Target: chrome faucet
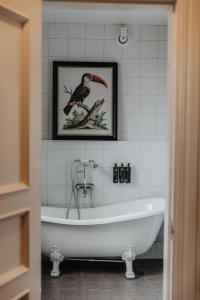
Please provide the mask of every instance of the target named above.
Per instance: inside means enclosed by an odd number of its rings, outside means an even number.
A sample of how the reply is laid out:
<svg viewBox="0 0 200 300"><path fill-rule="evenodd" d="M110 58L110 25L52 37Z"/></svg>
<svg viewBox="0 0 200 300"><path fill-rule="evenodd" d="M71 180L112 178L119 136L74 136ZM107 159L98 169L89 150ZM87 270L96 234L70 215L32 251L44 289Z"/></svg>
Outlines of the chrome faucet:
<svg viewBox="0 0 200 300"><path fill-rule="evenodd" d="M70 202L66 204L67 210L66 214L66 218L69 218L69 214L71 206L71 202L74 197L74 199L79 220L81 218L80 211L80 207L79 196L80 192L78 191L83 191L83 197L86 198L88 194L88 190L90 191L91 195L91 207L93 207L93 194L92 192L94 188L94 184L90 183L87 183L86 176L86 167L90 166L94 166L92 167L97 169L98 165L94 160L81 159L78 159L74 160L71 166L71 177L72 189L69 201ZM73 168L75 164L80 164L83 168L83 170L76 170L74 175L73 172ZM79 173L83 173L83 182L81 183L76 183L77 177Z"/></svg>
<svg viewBox="0 0 200 300"><path fill-rule="evenodd" d="M98 165L94 160L80 159L82 160L78 159L74 161L77 162L81 164L82 167L83 165L83 183L77 183L76 186L77 190L82 189L83 191L83 197L86 198L88 194L88 189L93 190L94 186L92 183L87 183L86 174L86 168L89 166L93 166L93 168L97 168L98 166Z"/></svg>
<svg viewBox="0 0 200 300"><path fill-rule="evenodd" d="M84 171L83 172L84 176L83 181L83 197L86 198L87 196L87 185L86 176L85 172L86 166L84 166Z"/></svg>

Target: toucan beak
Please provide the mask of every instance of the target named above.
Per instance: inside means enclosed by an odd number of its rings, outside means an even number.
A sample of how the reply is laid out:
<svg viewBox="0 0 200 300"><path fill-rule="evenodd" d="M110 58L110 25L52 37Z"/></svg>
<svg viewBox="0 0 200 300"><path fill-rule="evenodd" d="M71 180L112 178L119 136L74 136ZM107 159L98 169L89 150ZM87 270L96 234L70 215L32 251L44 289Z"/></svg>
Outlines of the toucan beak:
<svg viewBox="0 0 200 300"><path fill-rule="evenodd" d="M103 85L107 88L108 87L107 84L101 77L96 75L92 75L90 81L99 83Z"/></svg>

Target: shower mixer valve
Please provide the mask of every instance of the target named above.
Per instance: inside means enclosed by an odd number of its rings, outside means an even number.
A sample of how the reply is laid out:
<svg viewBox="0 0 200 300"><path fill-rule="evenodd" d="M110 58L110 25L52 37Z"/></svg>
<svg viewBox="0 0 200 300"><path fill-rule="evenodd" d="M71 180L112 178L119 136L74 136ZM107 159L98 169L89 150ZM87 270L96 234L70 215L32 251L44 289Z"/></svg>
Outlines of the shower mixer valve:
<svg viewBox="0 0 200 300"><path fill-rule="evenodd" d="M77 183L75 186L78 193L81 189L83 192L83 197L86 198L88 194L88 190L91 191L95 190L94 189L94 184L90 183Z"/></svg>
<svg viewBox="0 0 200 300"><path fill-rule="evenodd" d="M93 195L94 185L93 183L89 183L87 182L86 173L86 168L89 167L93 167L94 169L98 167L98 165L94 160L82 159L77 159L75 160L74 160L71 166L71 177L72 189L70 199L68 205L67 203L67 208L66 219L67 217L68 219L70 210L71 204L72 199L74 199L79 219L81 218L80 213L80 192L82 192L83 197L86 198L88 197L88 192L90 193L91 197L91 207L93 207ZM78 173L79 174L83 174L83 178L82 182L77 182ZM82 168L77 170L75 166L79 164Z"/></svg>
<svg viewBox="0 0 200 300"><path fill-rule="evenodd" d="M88 194L88 190L92 192L92 191L94 188L94 184L90 183L87 183L86 176L86 168L89 166L93 166L93 168L97 168L98 165L97 164L94 160L80 159L82 160L76 160L82 167L83 165L83 170L78 172L83 173L83 182L81 183L76 183L75 186L78 193L81 189L83 192L83 197L86 198L87 198Z"/></svg>

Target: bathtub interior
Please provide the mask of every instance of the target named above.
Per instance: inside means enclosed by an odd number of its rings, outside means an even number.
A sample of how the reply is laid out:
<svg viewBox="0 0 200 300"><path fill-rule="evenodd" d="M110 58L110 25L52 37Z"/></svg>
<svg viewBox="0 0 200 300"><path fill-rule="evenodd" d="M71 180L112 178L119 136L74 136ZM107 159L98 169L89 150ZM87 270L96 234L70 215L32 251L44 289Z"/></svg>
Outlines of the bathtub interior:
<svg viewBox="0 0 200 300"><path fill-rule="evenodd" d="M164 214L165 198L153 198L151 199L142 199L121 203L99 207L91 208L83 208L80 210L81 214L81 220L78 220L78 215L76 209L71 209L69 215L69 219L66 219L66 208L50 207L42 207L42 215L41 220L47 222L72 224L77 225L104 223L108 222L121 221L128 219L137 219L151 216L160 214Z"/></svg>

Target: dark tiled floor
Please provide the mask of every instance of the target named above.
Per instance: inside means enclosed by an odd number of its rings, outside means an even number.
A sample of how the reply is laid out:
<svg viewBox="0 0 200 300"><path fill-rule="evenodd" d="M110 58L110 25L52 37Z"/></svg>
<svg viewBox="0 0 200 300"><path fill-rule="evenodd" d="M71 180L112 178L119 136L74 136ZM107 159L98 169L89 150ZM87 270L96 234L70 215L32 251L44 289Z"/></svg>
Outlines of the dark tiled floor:
<svg viewBox="0 0 200 300"><path fill-rule="evenodd" d="M162 273L162 260L139 260L134 262L137 279L133 280L127 280L124 276L124 264L119 263L99 262L79 262L65 261L61 266L62 275L58 278L51 278L49 275L51 266L45 258L42 265L42 300L162 300L162 282L163 278Z"/></svg>

